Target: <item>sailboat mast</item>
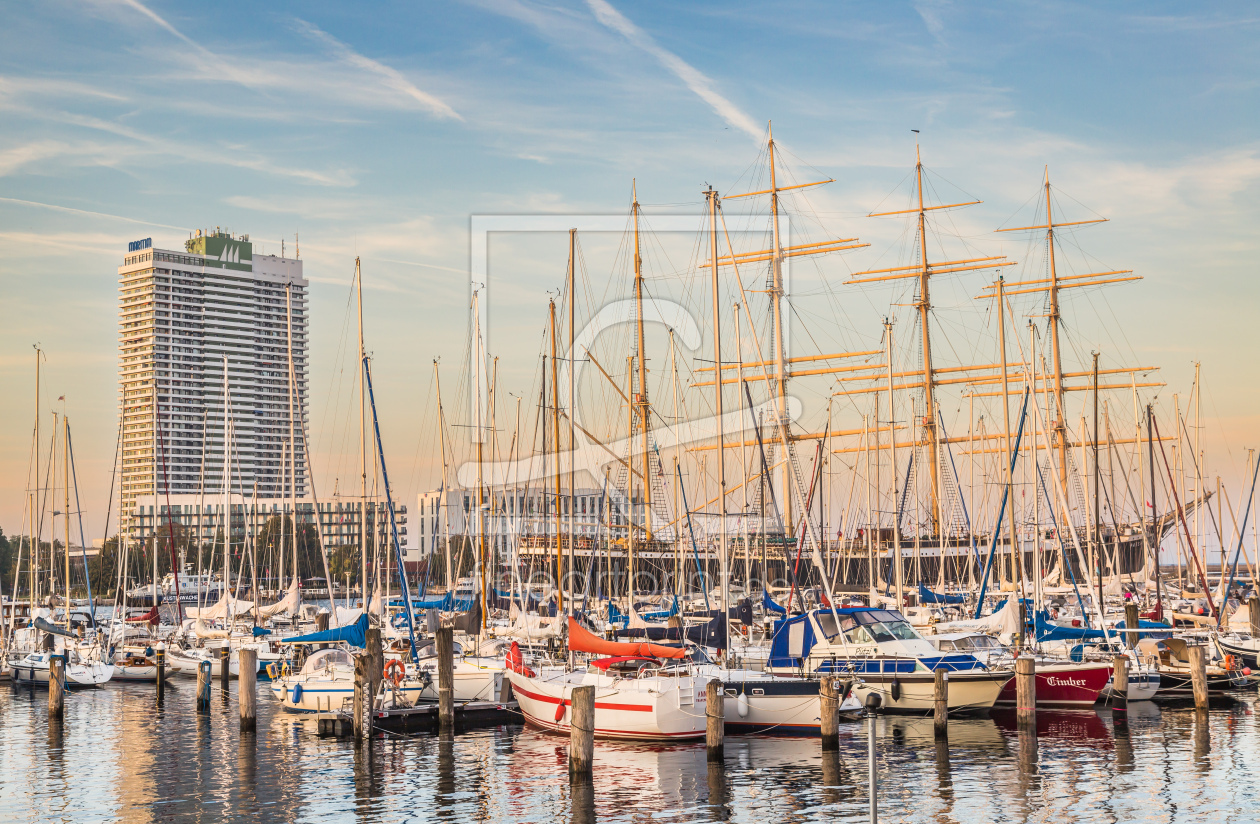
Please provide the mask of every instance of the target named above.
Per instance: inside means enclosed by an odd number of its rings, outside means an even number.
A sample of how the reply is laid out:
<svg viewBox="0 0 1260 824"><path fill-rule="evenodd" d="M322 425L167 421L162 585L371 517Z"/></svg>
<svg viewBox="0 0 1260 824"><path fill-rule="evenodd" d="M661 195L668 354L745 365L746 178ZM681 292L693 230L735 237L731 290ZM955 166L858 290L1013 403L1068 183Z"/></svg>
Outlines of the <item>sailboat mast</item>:
<svg viewBox="0 0 1260 824"><path fill-rule="evenodd" d="M42 350L36 345L35 350L36 370L35 393L35 407L36 411L34 427L34 482L31 501L31 516L32 532L36 537L30 553L30 604L32 616L37 600L37 570L39 549L42 542L42 511L37 513L35 509L36 502L39 498L40 482L40 458L41 448L39 439L40 429L40 378Z"/></svg>
<svg viewBox="0 0 1260 824"><path fill-rule="evenodd" d="M782 249L780 231L777 177L772 122L768 122L768 152L771 188L770 199L772 222L771 270L772 282L769 295L772 309L773 321L773 346L775 369L774 391L777 411L780 421L786 422L787 410L786 404L787 364L784 349L784 333L782 311L784 292L782 272ZM791 488L791 462L785 453L782 472L782 504L785 536L794 535L794 507L793 496L788 492ZM716 226L715 222L713 244L714 278L716 283L717 255ZM715 368L718 379L719 399L722 373L721 363L717 361ZM715 322L715 341L718 336Z"/></svg>
<svg viewBox="0 0 1260 824"><path fill-rule="evenodd" d="M1054 375L1054 393L1057 415L1054 424L1054 437L1058 447L1060 470L1060 483L1066 483L1067 475L1067 442L1065 422L1065 408L1063 394L1063 376L1061 360L1059 335L1061 318L1059 303L1059 286L1055 258L1055 243L1051 199L1051 187L1046 166L1044 188L1045 192L1048 261L1050 273L1048 295L1051 338Z"/></svg>
<svg viewBox="0 0 1260 824"><path fill-rule="evenodd" d="M554 471L553 475L555 504L554 522L555 534L555 557L557 604L558 611L564 612L564 601L563 582L564 576L563 555L560 442L558 369L557 364L556 308L554 299L549 302L549 319L551 359L553 447L555 451Z"/></svg>
<svg viewBox="0 0 1260 824"><path fill-rule="evenodd" d="M292 544L293 576L295 584L299 578L298 557L298 521L296 487L296 443L294 426L295 420L295 397L297 390L293 351L292 283L286 283L287 356L288 362L287 376L288 380L289 478L289 493L292 515Z"/></svg>
<svg viewBox="0 0 1260 824"><path fill-rule="evenodd" d="M637 199L637 181L633 187L634 277L634 286L636 313L636 346L639 393L631 396L632 405L636 406L639 422L638 429L642 439L641 469L645 503L644 515L645 543L652 540L651 506L652 498L649 464L650 460L648 440L649 424L649 405L646 380L645 326L643 308L643 279L639 223L640 205Z"/></svg>
<svg viewBox="0 0 1260 824"><path fill-rule="evenodd" d="M890 463L892 486L893 533L895 560L895 583L897 591L896 600L898 609L903 605L904 589L900 527L900 514L897 487L898 473L896 459L896 446L893 356L894 352L893 339L893 327L891 321L885 319L885 329L887 348L887 367L889 404ZM880 425L876 419L877 433Z"/></svg>
<svg viewBox="0 0 1260 824"><path fill-rule="evenodd" d="M715 375L715 417L717 428L717 453L719 492L719 545L721 584L721 608L724 621L729 620L729 573L728 542L726 518L726 503L727 485L725 471L725 448L723 410L721 339L720 331L721 313L720 287L718 271L718 228L717 217L718 193L711 188L706 193L710 210L711 228L711 281L713 317L713 352ZM778 271L777 256L778 246L777 211L776 206L774 249L776 280ZM774 295L775 303L776 331L778 326L778 292ZM729 652L729 634L727 632L723 650L724 655ZM781 366L782 361L781 347L776 350L776 358ZM771 168L773 177L773 143L771 139ZM786 492L788 488L785 475L785 499L790 499Z"/></svg>
<svg viewBox="0 0 1260 824"><path fill-rule="evenodd" d="M438 411L438 422L442 469L441 491L438 502L438 513L440 517L441 532L440 533L444 548L444 563L446 575L446 592L453 593L453 571L451 565L451 554L449 542L449 531L447 525L445 499L448 493L447 458L447 450L445 424L440 387L440 376L437 359L433 362Z"/></svg>
<svg viewBox="0 0 1260 824"><path fill-rule="evenodd" d="M569 230L568 303L568 355L569 401L568 405L570 464L568 491L569 509L569 567L570 573L568 581L570 605L573 600L573 576L576 535L576 504L575 493L576 475L574 463L576 457L575 364L575 338L576 274L576 228Z"/></svg>
<svg viewBox="0 0 1260 824"><path fill-rule="evenodd" d="M1099 438L1098 352L1093 352L1093 427L1092 431L1093 449L1093 522L1095 549L1097 557L1100 617L1103 613L1104 561L1103 544L1101 530L1100 491Z"/></svg>
<svg viewBox="0 0 1260 824"><path fill-rule="evenodd" d="M63 412L62 419L62 444L64 505L63 509L64 541L63 548L65 595L65 621L66 629L70 628L70 475L69 442L68 418ZM155 536L155 559L156 557L156 540Z"/></svg>
<svg viewBox="0 0 1260 824"><path fill-rule="evenodd" d="M1007 518L1008 534L1010 544L1011 562L1015 567L1017 576L1016 581L1021 581L1023 576L1023 564L1022 555L1017 544L1015 527L1013 487L1013 457L1010 424L1010 411L1008 381L1008 365L1005 332L1005 281L1003 277L999 277L997 284L998 315L1003 411L1003 425L1005 441L1005 457L1003 461L1006 478L1006 500L1012 503L1011 517Z"/></svg>
<svg viewBox="0 0 1260 824"><path fill-rule="evenodd" d="M925 408L921 421L930 455L929 476L931 487L930 509L933 531L941 531L941 511L938 493L938 452L936 445L934 382L929 318L931 306L929 288L930 275L926 242L926 212L924 207L923 170L919 146L916 142L916 183L918 207L918 229L920 253L919 296L916 306L919 312L923 366L923 376L925 396Z"/></svg>
<svg viewBox="0 0 1260 824"><path fill-rule="evenodd" d="M364 373L366 356L364 346L361 267L360 259L355 257L355 275L358 322L358 362L356 371L359 388L359 421L361 477L360 504L360 536L361 572L360 590L363 607L365 614L369 606L368 583L367 511L366 420Z"/></svg>

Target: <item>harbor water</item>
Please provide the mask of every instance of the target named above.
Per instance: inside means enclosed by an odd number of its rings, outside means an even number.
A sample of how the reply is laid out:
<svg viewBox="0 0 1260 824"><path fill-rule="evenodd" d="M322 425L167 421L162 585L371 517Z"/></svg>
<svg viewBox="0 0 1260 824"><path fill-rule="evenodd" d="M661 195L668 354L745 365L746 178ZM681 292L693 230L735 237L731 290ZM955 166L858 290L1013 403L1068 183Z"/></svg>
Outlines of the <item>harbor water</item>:
<svg viewBox="0 0 1260 824"><path fill-rule="evenodd" d="M787 822L867 820L866 720L842 724L839 757L823 756L817 739L727 737L724 768L707 765L703 744L659 745L597 742L591 783L571 785L567 775L567 740L518 725L406 738L379 738L357 751L351 739L320 738L313 719L283 713L260 684L258 728L252 735L239 732L235 681L225 699L216 681L211 714L196 714L192 680L174 679L159 709L151 686L116 684L67 696L63 722L49 724L46 691L0 688L0 822L310 821L577 822ZM1199 719L1193 709L1134 704L1127 724L1116 725L1109 709L1038 713L1037 733L1021 731L1010 713L951 721L947 748L934 739L931 719L884 716L877 719L880 820L903 822L1228 822L1258 819L1260 757L1253 697Z"/></svg>

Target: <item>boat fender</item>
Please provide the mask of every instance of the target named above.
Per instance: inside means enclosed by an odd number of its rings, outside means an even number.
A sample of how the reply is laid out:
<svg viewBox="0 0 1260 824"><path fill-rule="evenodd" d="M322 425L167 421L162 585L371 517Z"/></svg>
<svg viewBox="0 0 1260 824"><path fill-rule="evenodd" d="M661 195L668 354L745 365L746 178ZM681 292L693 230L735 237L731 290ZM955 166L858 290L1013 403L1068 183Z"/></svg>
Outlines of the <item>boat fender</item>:
<svg viewBox="0 0 1260 824"><path fill-rule="evenodd" d="M737 712L739 717L743 718L747 717L749 710L747 694L742 691L738 694L737 703Z"/></svg>
<svg viewBox="0 0 1260 824"><path fill-rule="evenodd" d="M892 681L890 693L893 701L899 701L901 697L901 687L898 680L895 679Z"/></svg>
<svg viewBox="0 0 1260 824"><path fill-rule="evenodd" d="M301 683L293 686L292 703L295 705L299 704L301 700L303 692Z"/></svg>
<svg viewBox="0 0 1260 824"><path fill-rule="evenodd" d="M565 712L565 705L562 700L557 706L555 717L555 721L558 723L563 719Z"/></svg>

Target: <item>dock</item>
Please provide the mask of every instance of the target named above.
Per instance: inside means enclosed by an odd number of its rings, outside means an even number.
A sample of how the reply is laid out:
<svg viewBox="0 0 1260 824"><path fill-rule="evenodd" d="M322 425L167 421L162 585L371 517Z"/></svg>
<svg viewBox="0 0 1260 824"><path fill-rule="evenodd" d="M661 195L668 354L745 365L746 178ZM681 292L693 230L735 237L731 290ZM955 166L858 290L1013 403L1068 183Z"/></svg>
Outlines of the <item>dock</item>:
<svg viewBox="0 0 1260 824"><path fill-rule="evenodd" d="M437 702L424 702L412 707L393 708L376 711L373 716L373 730L397 735L408 735L438 731L439 726ZM499 702L489 701L474 701L455 705L454 710L455 727L459 730L465 730L522 723L522 717L516 701ZM318 733L321 737L347 737L353 735L353 718L347 712L321 712L316 714Z"/></svg>

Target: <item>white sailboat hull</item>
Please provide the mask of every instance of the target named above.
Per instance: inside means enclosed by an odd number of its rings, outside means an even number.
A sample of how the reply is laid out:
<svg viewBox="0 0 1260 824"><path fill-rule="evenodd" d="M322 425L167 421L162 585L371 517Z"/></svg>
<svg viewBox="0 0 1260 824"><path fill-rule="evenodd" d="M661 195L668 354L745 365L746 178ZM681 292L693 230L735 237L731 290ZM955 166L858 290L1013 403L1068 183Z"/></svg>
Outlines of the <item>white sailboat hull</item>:
<svg viewBox="0 0 1260 824"><path fill-rule="evenodd" d="M682 674L675 677L652 677L640 679L622 679L580 672L533 678L510 670L507 674L520 709L527 722L542 729L567 734L570 730L572 689L590 683L596 687L594 729L594 737L604 739L653 740L682 740L702 738L706 731L705 711L707 678Z"/></svg>

